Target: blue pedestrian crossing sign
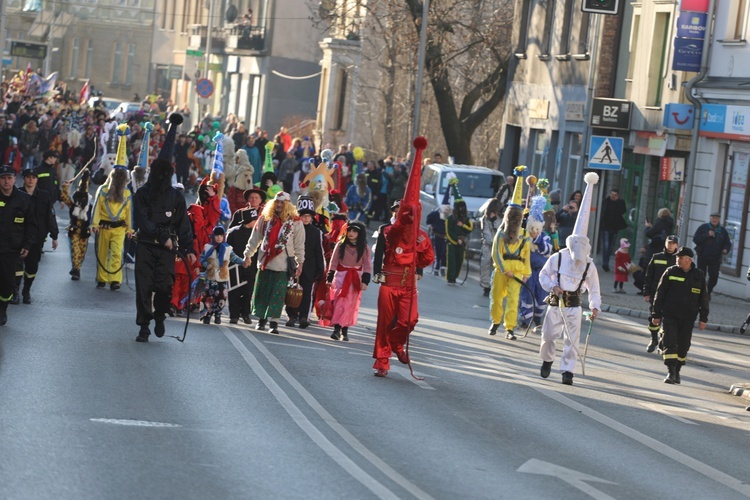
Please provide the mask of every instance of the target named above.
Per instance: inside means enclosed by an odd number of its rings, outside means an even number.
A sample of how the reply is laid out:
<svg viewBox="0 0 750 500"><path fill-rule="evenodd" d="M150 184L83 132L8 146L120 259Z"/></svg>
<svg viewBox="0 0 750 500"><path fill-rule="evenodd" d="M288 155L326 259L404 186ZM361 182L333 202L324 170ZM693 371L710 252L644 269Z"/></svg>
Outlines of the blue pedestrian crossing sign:
<svg viewBox="0 0 750 500"><path fill-rule="evenodd" d="M623 142L623 138L606 136L591 136L589 154L588 168L593 169L616 170L621 170L622 166Z"/></svg>

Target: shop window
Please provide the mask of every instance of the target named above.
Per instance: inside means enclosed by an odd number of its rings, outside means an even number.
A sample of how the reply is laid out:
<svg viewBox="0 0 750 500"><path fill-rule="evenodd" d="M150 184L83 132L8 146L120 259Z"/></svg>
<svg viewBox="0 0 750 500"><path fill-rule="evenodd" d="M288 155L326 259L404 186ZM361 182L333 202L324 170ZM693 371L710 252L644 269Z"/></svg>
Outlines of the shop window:
<svg viewBox="0 0 750 500"><path fill-rule="evenodd" d="M724 225L732 241L732 247L730 251L724 258L721 271L732 276L739 276L744 252L744 239L748 208L748 168L750 164L750 151L736 151L730 156L731 164L731 170L728 177L728 185L726 186L723 210Z"/></svg>

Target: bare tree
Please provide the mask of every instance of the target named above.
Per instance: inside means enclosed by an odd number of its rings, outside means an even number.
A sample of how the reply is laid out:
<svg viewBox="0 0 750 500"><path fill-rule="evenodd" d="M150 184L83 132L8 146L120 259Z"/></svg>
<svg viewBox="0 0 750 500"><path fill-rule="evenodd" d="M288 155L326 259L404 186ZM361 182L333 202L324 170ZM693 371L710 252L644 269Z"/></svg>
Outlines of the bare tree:
<svg viewBox="0 0 750 500"><path fill-rule="evenodd" d="M501 103L506 91L509 63L513 5L509 1L475 0L452 0L431 2L425 57L425 68L431 84L439 115L442 131L449 155L454 157L458 163L473 164L472 139L475 132ZM419 0L404 0L410 9L416 32L420 32L422 4Z"/></svg>

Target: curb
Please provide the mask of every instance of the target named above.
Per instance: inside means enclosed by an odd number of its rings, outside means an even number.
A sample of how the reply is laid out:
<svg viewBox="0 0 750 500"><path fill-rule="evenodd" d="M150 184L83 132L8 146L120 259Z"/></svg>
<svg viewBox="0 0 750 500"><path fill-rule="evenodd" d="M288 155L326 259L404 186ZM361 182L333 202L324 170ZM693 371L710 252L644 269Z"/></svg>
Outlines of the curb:
<svg viewBox="0 0 750 500"><path fill-rule="evenodd" d="M602 305L602 311L625 316L636 317L642 319L648 319L648 311L636 310L628 308L603 304ZM727 325L712 323L707 323L706 329L723 332L740 334L740 327L733 325ZM748 387L748 391L750 391L750 387Z"/></svg>
<svg viewBox="0 0 750 500"><path fill-rule="evenodd" d="M750 383L739 383L737 384L733 384L730 388L729 393L735 396L740 396L750 400Z"/></svg>

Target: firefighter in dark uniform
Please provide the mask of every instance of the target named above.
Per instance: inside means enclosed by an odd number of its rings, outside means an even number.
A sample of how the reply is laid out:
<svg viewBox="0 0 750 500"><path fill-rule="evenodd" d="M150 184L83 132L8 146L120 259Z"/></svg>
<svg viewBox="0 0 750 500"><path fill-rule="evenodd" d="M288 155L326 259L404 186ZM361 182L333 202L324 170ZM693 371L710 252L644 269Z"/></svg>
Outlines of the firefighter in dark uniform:
<svg viewBox="0 0 750 500"><path fill-rule="evenodd" d="M42 249L47 235L51 236L53 250L57 248L59 231L54 208L54 203L49 193L38 187L37 173L35 168L28 168L23 171L24 184L21 191L31 196L33 206L38 229L37 234L27 256L19 261L16 273L13 298L10 304L18 304L22 294L24 304L31 304L30 290L37 273L42 254ZM23 288L21 292L21 284L23 280Z"/></svg>
<svg viewBox="0 0 750 500"><path fill-rule="evenodd" d="M135 224L138 228L135 270L137 315L136 322L140 327L136 342L148 342L150 321L155 319L154 334L161 338L165 332L164 320L169 311L174 280L175 251L189 259L191 269L196 260L193 245L193 235L184 197L178 190L172 187L171 181L174 171L171 160L177 126L183 121L181 115L173 114L169 118L170 126L159 157L152 162L148 181L134 195Z"/></svg>
<svg viewBox="0 0 750 500"><path fill-rule="evenodd" d="M653 255L646 269L643 288L644 300L652 305L655 293L661 278L665 271L670 267L676 265L676 254L678 246L678 237L675 235L668 235L665 241L665 251ZM657 346L659 341L659 333L660 327L649 320L648 328L651 335L651 340L647 347L647 352L652 353Z"/></svg>
<svg viewBox="0 0 750 500"><path fill-rule="evenodd" d="M57 167L58 155L54 150L49 150L44 153L42 163L36 167L36 173L38 178L37 187L49 193L52 199L53 205L60 199L60 189L57 172Z"/></svg>
<svg viewBox="0 0 750 500"><path fill-rule="evenodd" d="M709 312L709 297L704 274L693 263L694 253L689 247L681 247L677 252L677 265L668 268L662 277L657 289L651 311L651 322L662 327L662 337L660 341L664 363L668 368L668 374L664 382L670 384L680 384L680 369L685 363L691 340L694 323L698 316L700 330L705 329Z"/></svg>
<svg viewBox="0 0 750 500"><path fill-rule="evenodd" d="M16 271L19 258L26 258L37 236L37 226L31 197L27 194L15 187L15 169L9 165L0 166L0 326L7 324L7 307L12 297Z"/></svg>

